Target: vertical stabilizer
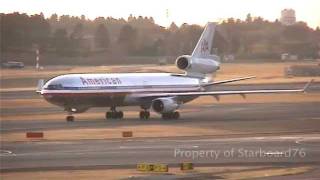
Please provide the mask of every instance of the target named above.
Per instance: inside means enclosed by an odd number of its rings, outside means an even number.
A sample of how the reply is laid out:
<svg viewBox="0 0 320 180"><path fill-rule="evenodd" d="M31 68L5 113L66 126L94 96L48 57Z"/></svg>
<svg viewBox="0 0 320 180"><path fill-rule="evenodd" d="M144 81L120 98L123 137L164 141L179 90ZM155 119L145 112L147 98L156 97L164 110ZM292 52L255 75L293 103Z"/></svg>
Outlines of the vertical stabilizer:
<svg viewBox="0 0 320 180"><path fill-rule="evenodd" d="M206 26L191 56L194 57L198 57L203 58L208 57L210 56L210 52L212 48L212 43L215 31L216 23L210 22L206 24Z"/></svg>
<svg viewBox="0 0 320 180"><path fill-rule="evenodd" d="M211 54L212 44L215 32L216 27L216 23L209 22L204 29L203 33L201 35L193 52L191 56L189 55L185 55L179 56L176 60L176 66L181 70L185 71L187 76L201 78L212 77L212 74L216 72L219 68L220 67L219 56Z"/></svg>

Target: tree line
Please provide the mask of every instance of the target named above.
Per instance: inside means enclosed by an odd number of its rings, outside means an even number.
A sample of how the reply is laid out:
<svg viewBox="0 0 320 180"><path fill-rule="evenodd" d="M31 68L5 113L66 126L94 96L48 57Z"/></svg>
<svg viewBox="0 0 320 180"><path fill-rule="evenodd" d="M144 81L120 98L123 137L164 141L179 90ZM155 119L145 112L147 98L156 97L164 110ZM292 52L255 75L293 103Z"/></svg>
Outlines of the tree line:
<svg viewBox="0 0 320 180"><path fill-rule="evenodd" d="M130 15L128 19L117 19L110 17L98 17L93 20L88 19L83 15L79 17L75 16L53 14L50 18L45 18L43 14L28 15L23 13L13 13L5 14L0 14L1 32L1 52L32 51L36 48L40 48L41 53L54 53L60 56L89 56L93 54L102 52L114 54L124 54L130 56L175 56L183 54L190 54L198 40L204 27L197 25L182 24L179 28L174 22L167 28L157 25L151 17L134 16ZM248 14L246 20L230 18L219 24L217 33L214 39L214 50L220 55L232 54L240 58L279 58L281 53L289 53L298 55L301 58L319 58L320 34L319 26L315 29L309 28L306 23L300 22L290 26L284 26L277 20L273 22L267 21L260 17L252 17Z"/></svg>

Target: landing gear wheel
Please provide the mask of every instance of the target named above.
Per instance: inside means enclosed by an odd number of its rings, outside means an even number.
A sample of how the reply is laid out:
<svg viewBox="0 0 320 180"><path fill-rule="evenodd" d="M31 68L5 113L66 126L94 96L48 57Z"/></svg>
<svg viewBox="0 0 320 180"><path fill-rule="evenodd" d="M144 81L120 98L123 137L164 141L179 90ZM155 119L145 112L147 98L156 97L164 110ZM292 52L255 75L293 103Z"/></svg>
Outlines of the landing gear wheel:
<svg viewBox="0 0 320 180"><path fill-rule="evenodd" d="M69 122L73 122L74 120L74 116L70 115L66 117L66 121Z"/></svg>
<svg viewBox="0 0 320 180"><path fill-rule="evenodd" d="M105 115L106 119L110 119L111 118L111 114L113 114L109 111L105 113L107 114Z"/></svg>
<svg viewBox="0 0 320 180"><path fill-rule="evenodd" d="M150 115L150 112L148 111L140 111L140 115L139 113L140 119L145 119L145 120L149 119Z"/></svg>
<svg viewBox="0 0 320 180"><path fill-rule="evenodd" d="M144 111L140 111L139 115L140 119L144 119Z"/></svg>
<svg viewBox="0 0 320 180"><path fill-rule="evenodd" d="M118 111L120 112L116 112L117 118L122 119L124 115L122 111Z"/></svg>
<svg viewBox="0 0 320 180"><path fill-rule="evenodd" d="M150 113L151 112L147 111L145 113L145 118L148 119L149 119L150 115Z"/></svg>
<svg viewBox="0 0 320 180"><path fill-rule="evenodd" d="M116 112L118 111L109 111L107 112L106 113L106 119L122 119L124 117L124 113L122 111Z"/></svg>
<svg viewBox="0 0 320 180"><path fill-rule="evenodd" d="M180 115L180 113L176 111L175 112L163 113L162 114L162 119L179 119Z"/></svg>
<svg viewBox="0 0 320 180"><path fill-rule="evenodd" d="M113 119L117 119L117 112L112 112L111 115L112 120Z"/></svg>
<svg viewBox="0 0 320 180"><path fill-rule="evenodd" d="M173 113L173 119L179 119L180 115L180 113L176 111L176 112Z"/></svg>

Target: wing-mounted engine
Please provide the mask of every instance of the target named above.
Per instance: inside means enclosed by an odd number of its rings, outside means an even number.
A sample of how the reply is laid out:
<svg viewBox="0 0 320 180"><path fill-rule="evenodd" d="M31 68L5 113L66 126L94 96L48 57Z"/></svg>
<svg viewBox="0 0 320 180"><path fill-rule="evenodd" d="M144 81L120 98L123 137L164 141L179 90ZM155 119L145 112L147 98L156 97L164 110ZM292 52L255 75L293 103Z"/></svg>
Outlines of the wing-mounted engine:
<svg viewBox="0 0 320 180"><path fill-rule="evenodd" d="M184 71L186 72L188 76L203 77L207 74L209 74L213 73L217 70L219 69L219 62L215 60L218 60L218 57L214 55L211 55L206 58L194 57L187 55L181 55L183 56L179 56L176 60L176 65L179 69Z"/></svg>
<svg viewBox="0 0 320 180"><path fill-rule="evenodd" d="M152 106L153 110L158 113L167 113L175 111L179 107L179 103L175 100L175 98L170 97L167 97L163 98L158 98L154 100L153 99Z"/></svg>

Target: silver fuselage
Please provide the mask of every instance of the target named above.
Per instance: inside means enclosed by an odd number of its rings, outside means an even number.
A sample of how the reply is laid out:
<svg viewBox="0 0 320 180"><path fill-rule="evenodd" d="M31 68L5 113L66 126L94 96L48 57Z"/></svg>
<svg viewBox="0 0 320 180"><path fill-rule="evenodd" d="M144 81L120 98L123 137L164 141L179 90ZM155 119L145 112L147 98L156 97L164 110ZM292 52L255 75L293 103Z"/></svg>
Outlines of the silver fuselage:
<svg viewBox="0 0 320 180"><path fill-rule="evenodd" d="M144 106L149 107L151 103L152 99L144 99L140 97L149 93L166 92L193 92L202 91L200 84L207 80L204 79L188 77L181 75L175 75L168 73L124 73L110 74L107 73L103 74L71 74L58 76L48 81L43 87L41 93L46 100L51 103L65 108L67 110L74 107L79 112L84 111L92 107L132 106ZM197 97L182 97L178 99L182 104L192 100Z"/></svg>

